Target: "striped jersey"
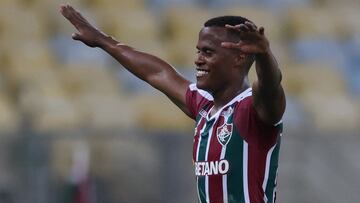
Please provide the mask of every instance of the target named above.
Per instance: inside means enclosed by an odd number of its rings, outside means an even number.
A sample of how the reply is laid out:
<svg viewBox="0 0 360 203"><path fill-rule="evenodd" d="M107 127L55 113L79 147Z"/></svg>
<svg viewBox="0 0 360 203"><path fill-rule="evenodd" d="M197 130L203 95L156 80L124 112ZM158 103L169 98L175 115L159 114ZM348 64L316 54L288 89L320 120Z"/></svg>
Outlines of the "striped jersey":
<svg viewBox="0 0 360 203"><path fill-rule="evenodd" d="M252 93L252 89L249 88L238 95L225 105L214 115L210 115L210 112L213 107L213 97L207 92L196 88L196 84L191 84L188 89L186 95L186 104L193 118L196 122L193 149L193 160L194 164L198 195L200 203L271 203L275 202L276 182L282 124L271 126L265 124L259 119L253 106Z"/></svg>

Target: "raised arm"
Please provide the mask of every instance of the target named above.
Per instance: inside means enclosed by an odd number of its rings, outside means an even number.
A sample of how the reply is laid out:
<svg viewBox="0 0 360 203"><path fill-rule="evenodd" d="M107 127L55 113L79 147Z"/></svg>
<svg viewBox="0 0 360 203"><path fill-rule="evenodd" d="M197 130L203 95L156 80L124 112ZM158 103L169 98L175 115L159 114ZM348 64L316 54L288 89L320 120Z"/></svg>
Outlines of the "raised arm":
<svg viewBox="0 0 360 203"><path fill-rule="evenodd" d="M136 50L133 48L124 44L120 43L114 39L96 28L92 25L82 16L80 12L76 10L70 5L61 5L60 10L61 14L79 31L71 36L74 40L78 40L90 47L98 47L102 49L113 57L129 71L139 78L145 81L155 88L159 90L169 97L178 107L188 115L190 114L185 104L185 97L187 88L190 82L184 78L170 65L164 61L152 55Z"/></svg>
<svg viewBox="0 0 360 203"><path fill-rule="evenodd" d="M253 84L253 92L254 106L260 118L265 122L269 124L275 124L280 121L284 113L286 104L285 95L281 84L282 76L276 60L272 53L268 39L265 36L263 27L257 28L252 22L245 22L247 23L235 26L226 26L230 29L238 31L242 40L237 43L231 43L227 42L223 43L223 47L235 48L246 54L251 54L255 56L257 79Z"/></svg>

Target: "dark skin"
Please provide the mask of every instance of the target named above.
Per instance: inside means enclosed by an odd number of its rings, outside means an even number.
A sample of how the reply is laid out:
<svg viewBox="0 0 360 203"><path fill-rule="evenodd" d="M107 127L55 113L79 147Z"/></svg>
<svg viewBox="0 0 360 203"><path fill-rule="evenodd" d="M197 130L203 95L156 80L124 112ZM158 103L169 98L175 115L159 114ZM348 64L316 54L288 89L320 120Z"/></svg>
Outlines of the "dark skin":
<svg viewBox="0 0 360 203"><path fill-rule="evenodd" d="M197 58L195 62L198 70L206 70L208 73L202 76L197 75L197 87L209 91L214 98L214 107L212 110L211 114L215 114L217 110L228 103L234 97L249 87L249 84L247 78L247 70L243 68L246 56L235 49L230 49L222 46L221 43L230 39L228 31L224 28L220 27L205 27L200 32L197 46L198 52Z"/></svg>
<svg viewBox="0 0 360 203"><path fill-rule="evenodd" d="M200 31L197 45L198 53L195 61L197 72L197 84L198 88L207 90L214 96L214 107L211 114L213 114L240 93L249 87L248 77L249 61L249 56L255 56L256 70L258 78L252 86L253 92L254 107L260 119L267 124L272 125L280 120L285 110L285 98L283 89L281 85L281 73L277 63L270 49L270 45L264 33L264 28L258 28L249 22L235 26L217 27L205 27ZM61 5L60 10L61 14L79 31L71 36L74 40L78 40L91 47L99 47L105 51L113 57L128 70L138 77L162 92L166 95L185 113L190 116L190 113L186 106L186 92L190 82L179 74L173 67L164 61L154 56L134 49L117 41L99 30L89 23L79 12L69 5Z"/></svg>

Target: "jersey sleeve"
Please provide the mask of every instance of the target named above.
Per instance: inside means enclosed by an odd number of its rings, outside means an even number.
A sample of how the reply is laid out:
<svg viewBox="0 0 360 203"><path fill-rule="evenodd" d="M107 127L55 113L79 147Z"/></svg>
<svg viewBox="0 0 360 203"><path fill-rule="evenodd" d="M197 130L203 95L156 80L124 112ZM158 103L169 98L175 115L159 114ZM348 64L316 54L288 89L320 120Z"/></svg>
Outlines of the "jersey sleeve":
<svg viewBox="0 0 360 203"><path fill-rule="evenodd" d="M250 144L253 144L265 149L271 148L277 141L278 137L282 131L282 123L280 122L276 125L270 125L263 122L259 117L253 105L253 101L251 96L245 99L236 107L235 112L234 121L235 125L239 130L240 134L243 138L246 141Z"/></svg>
<svg viewBox="0 0 360 203"><path fill-rule="evenodd" d="M191 114L191 118L195 120L200 111L206 104L210 103L213 99L211 95L205 91L197 89L196 85L194 84L190 84L187 90L186 95L186 105Z"/></svg>

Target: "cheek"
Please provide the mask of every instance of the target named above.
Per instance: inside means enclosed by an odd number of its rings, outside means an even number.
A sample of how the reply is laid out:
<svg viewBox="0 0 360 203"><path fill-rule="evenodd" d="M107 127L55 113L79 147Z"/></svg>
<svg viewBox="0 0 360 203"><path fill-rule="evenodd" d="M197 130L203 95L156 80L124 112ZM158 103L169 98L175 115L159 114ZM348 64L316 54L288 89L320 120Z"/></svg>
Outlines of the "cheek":
<svg viewBox="0 0 360 203"><path fill-rule="evenodd" d="M220 75L222 76L227 73L227 70L230 64L228 60L227 62L227 59L217 59L210 62L212 69L213 72L217 74L214 75Z"/></svg>

